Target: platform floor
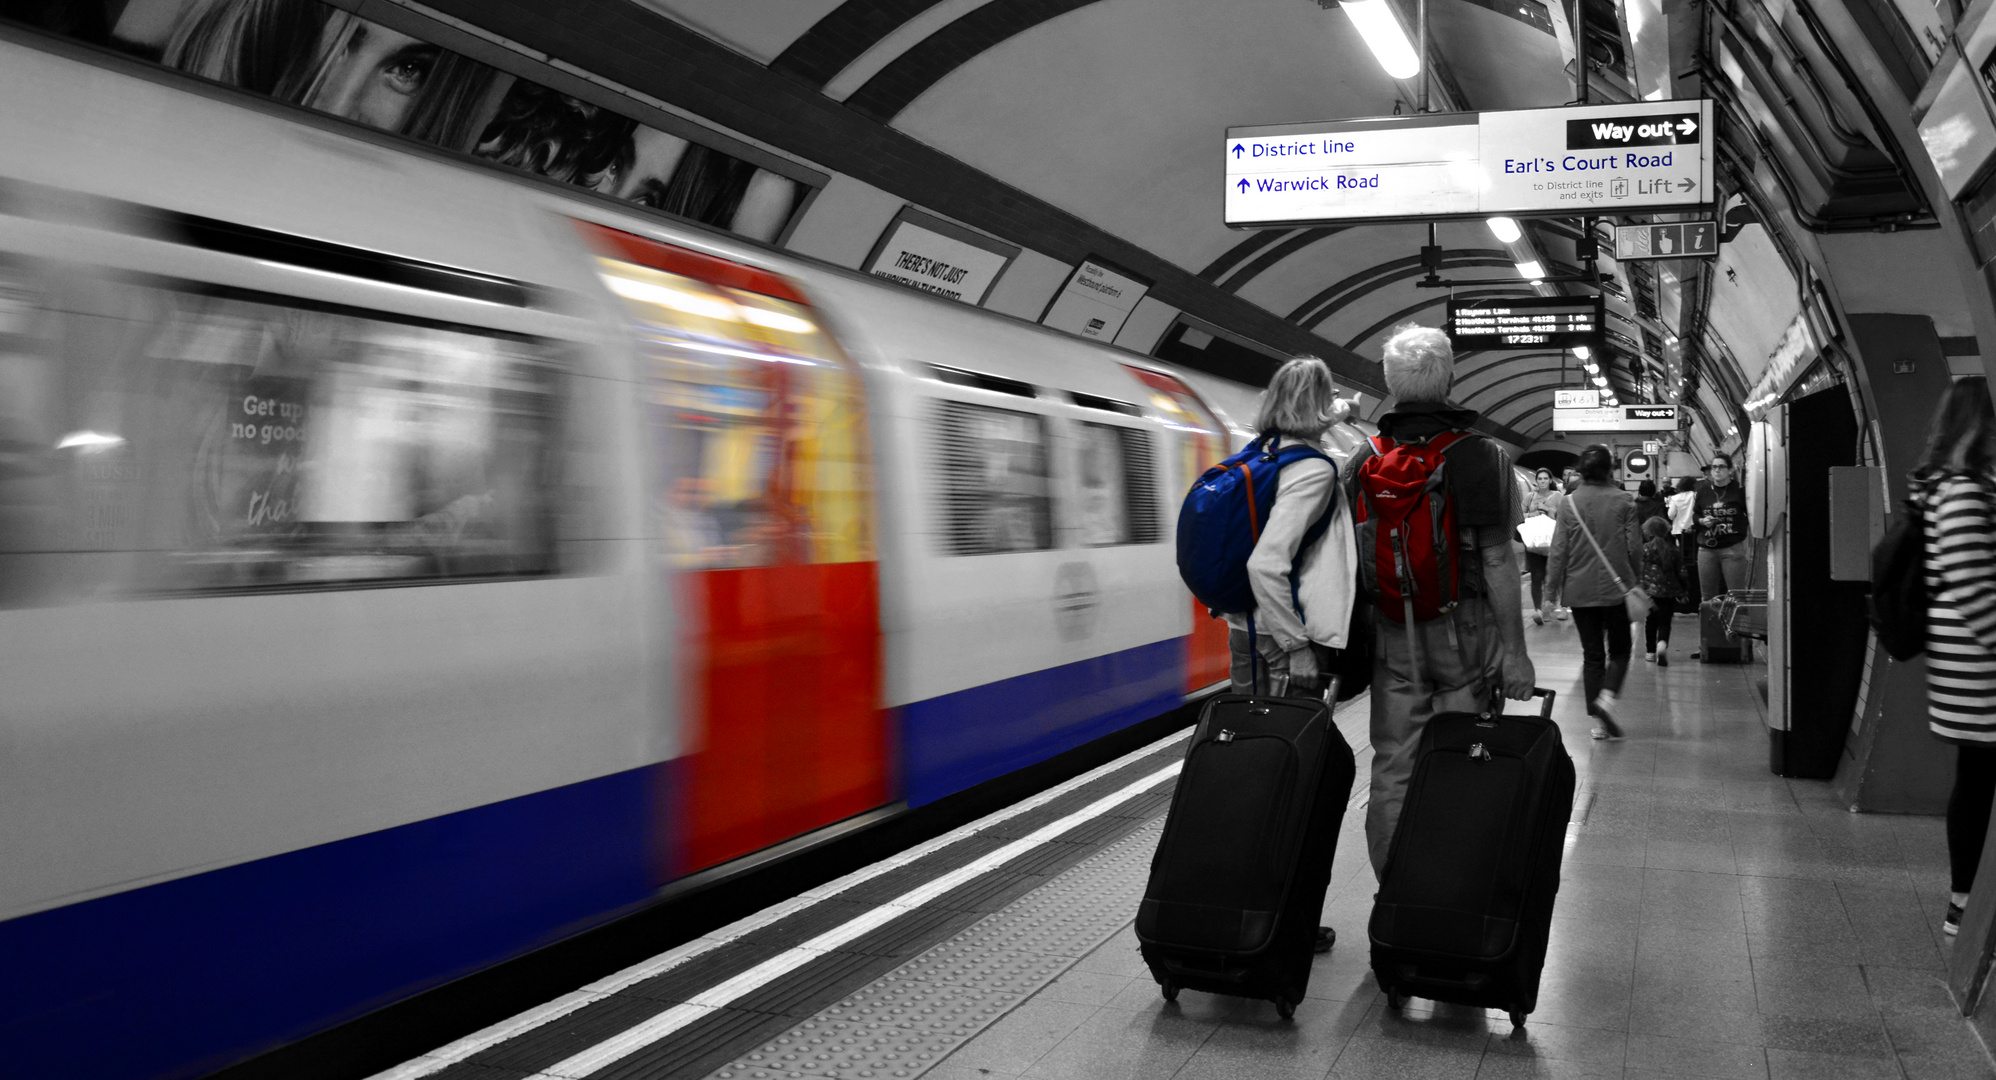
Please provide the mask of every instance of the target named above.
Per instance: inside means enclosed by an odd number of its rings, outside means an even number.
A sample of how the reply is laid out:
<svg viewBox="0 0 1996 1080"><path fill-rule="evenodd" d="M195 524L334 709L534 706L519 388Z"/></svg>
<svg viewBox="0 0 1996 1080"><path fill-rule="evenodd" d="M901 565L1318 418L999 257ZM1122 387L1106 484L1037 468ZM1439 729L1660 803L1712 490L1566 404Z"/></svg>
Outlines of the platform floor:
<svg viewBox="0 0 1996 1080"><path fill-rule="evenodd" d="M1762 666L1703 666L1687 656L1696 626L1681 618L1671 667L1636 662L1623 692L1627 740L1592 743L1578 697L1579 647L1566 623L1528 629L1541 684L1562 692L1555 712L1577 761L1580 783L1540 1005L1519 1036L1501 1014L1414 1001L1400 1014L1388 1009L1368 969L1364 930L1375 883L1363 853L1364 699L1338 715L1361 760L1324 913L1342 940L1314 971L1309 998L1287 1023L1266 1003L1186 992L1167 1005L1138 958L1131 926L1183 743L1180 735L987 819L386 1073L382 1077L853 1078L930 1076L931 1080L1098 1078L1549 1077L1889 1078L1996 1077L1989 1054L1952 1006L1945 984L1945 846L1939 818L1849 814L1822 781L1786 781L1768 774L1763 707L1751 683Z"/></svg>

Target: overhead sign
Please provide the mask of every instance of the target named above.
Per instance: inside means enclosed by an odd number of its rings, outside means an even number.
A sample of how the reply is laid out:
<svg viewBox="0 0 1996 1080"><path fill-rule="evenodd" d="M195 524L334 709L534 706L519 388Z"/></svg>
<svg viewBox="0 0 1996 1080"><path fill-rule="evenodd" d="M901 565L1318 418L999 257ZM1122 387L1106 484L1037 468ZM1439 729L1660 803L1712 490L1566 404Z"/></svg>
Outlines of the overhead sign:
<svg viewBox="0 0 1996 1080"><path fill-rule="evenodd" d="M1660 453L1662 449L1662 444L1660 440L1647 440L1642 443L1644 452L1653 455Z"/></svg>
<svg viewBox="0 0 1996 1080"><path fill-rule="evenodd" d="M1716 256L1718 248L1718 224L1715 220L1621 226L1615 227L1614 256L1619 261Z"/></svg>
<svg viewBox="0 0 1996 1080"><path fill-rule="evenodd" d="M1591 389L1583 390L1562 389L1555 391L1555 408L1564 409L1573 409L1577 408L1594 409L1600 407L1600 391Z"/></svg>
<svg viewBox="0 0 1996 1080"><path fill-rule="evenodd" d="M1713 199L1715 149L1711 137L1713 106L1709 99L1491 112L1444 113L1227 129L1224 222L1230 226L1275 226L1365 221L1636 212L1703 207Z"/></svg>
<svg viewBox="0 0 1996 1080"><path fill-rule="evenodd" d="M1604 300L1598 295L1587 297L1534 297L1461 299L1450 297L1447 308L1447 330L1458 350L1486 349L1559 348L1599 344L1604 318Z"/></svg>
<svg viewBox="0 0 1996 1080"><path fill-rule="evenodd" d="M926 292L981 306L999 277L1021 249L905 206L883 232L863 266L864 271Z"/></svg>
<svg viewBox="0 0 1996 1080"><path fill-rule="evenodd" d="M1085 259L1075 269L1042 316L1041 324L1085 337L1113 341L1136 304L1148 292L1149 284L1113 270L1092 259Z"/></svg>
<svg viewBox="0 0 1996 1080"><path fill-rule="evenodd" d="M1674 405L1636 405L1588 409L1555 407L1553 414L1553 431L1564 432L1673 431L1678 428L1678 407Z"/></svg>

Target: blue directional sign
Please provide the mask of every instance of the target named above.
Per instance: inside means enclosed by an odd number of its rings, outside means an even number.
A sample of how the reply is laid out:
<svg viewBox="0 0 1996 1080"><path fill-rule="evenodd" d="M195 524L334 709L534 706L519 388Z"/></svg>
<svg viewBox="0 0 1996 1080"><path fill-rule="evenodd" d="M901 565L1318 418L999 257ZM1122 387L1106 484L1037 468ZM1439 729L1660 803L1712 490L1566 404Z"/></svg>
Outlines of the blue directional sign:
<svg viewBox="0 0 1996 1080"><path fill-rule="evenodd" d="M1509 111L1430 114L1228 129L1226 147L1225 221L1232 226L1281 226L1346 222L1636 212L1701 208L1712 204L1714 180L1713 104L1706 99Z"/></svg>

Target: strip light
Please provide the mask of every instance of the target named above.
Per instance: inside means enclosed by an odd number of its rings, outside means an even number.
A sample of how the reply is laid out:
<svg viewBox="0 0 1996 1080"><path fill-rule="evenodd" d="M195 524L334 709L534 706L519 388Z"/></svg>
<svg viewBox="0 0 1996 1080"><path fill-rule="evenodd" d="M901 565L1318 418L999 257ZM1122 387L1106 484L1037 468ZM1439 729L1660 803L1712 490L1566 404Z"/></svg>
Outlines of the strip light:
<svg viewBox="0 0 1996 1080"><path fill-rule="evenodd" d="M1395 79L1410 79L1421 73L1421 62L1398 19L1391 9L1387 0L1342 0L1340 6L1370 49L1385 73Z"/></svg>
<svg viewBox="0 0 1996 1080"><path fill-rule="evenodd" d="M1495 239L1502 243L1508 244L1518 242L1523 235L1520 228L1515 220L1507 217L1493 217L1488 219L1486 223Z"/></svg>
<svg viewBox="0 0 1996 1080"><path fill-rule="evenodd" d="M1522 277L1535 281L1545 276L1545 269L1537 259L1519 261L1515 264L1518 272Z"/></svg>

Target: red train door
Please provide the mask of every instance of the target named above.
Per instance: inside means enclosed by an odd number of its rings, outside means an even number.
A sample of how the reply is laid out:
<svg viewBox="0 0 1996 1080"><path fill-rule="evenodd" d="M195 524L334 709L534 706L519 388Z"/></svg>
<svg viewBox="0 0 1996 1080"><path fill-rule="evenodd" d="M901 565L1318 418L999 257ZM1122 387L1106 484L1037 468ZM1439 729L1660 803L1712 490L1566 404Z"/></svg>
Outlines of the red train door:
<svg viewBox="0 0 1996 1080"><path fill-rule="evenodd" d="M1229 455L1227 431L1201 399L1181 381L1167 374L1127 365L1128 370L1152 392L1152 405L1181 426L1179 477L1187 490L1202 472ZM1228 627L1224 620L1211 618L1203 605L1191 599L1193 630L1187 640L1187 692L1198 690L1229 677Z"/></svg>
<svg viewBox="0 0 1996 1080"><path fill-rule="evenodd" d="M643 345L649 429L666 468L655 482L653 508L691 628L685 665L687 753L681 777L678 873L709 867L885 803L889 796L889 729L882 699L877 570L865 401L859 376L790 281L765 271L592 225L584 225L604 282L624 301Z"/></svg>

